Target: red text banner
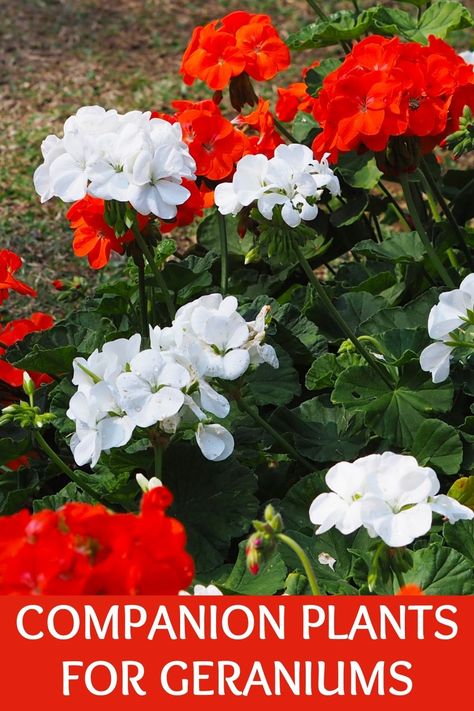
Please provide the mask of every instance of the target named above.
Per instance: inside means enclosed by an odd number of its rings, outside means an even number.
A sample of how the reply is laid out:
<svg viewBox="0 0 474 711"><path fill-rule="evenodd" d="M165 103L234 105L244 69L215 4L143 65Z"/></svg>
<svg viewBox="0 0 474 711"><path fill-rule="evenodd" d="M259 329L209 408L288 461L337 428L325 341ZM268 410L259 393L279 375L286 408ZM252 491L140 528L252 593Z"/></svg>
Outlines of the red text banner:
<svg viewBox="0 0 474 711"><path fill-rule="evenodd" d="M288 709L293 702L300 709L421 709L431 705L456 707L468 698L468 667L474 630L474 600L469 597L332 597L171 597L97 598L73 597L1 598L0 619L2 634L0 675L4 708L29 709L151 709L220 709Z"/></svg>

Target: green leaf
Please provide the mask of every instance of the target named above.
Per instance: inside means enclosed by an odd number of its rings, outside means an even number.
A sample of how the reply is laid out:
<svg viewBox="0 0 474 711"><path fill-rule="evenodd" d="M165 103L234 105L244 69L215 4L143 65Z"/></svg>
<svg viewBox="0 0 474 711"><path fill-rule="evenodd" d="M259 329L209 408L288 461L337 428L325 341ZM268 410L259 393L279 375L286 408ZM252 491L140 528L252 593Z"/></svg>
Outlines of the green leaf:
<svg viewBox="0 0 474 711"><path fill-rule="evenodd" d="M414 360L419 361L420 354L428 339L426 328L407 328L405 329L392 329L377 336L377 341L381 344L381 349L386 361L392 365L399 366Z"/></svg>
<svg viewBox="0 0 474 711"><path fill-rule="evenodd" d="M448 411L452 405L453 395L453 385L448 382L436 385L414 364L414 368L408 365L392 390L371 367L366 365L352 367L339 375L332 396L332 401L336 404L343 404L346 408L364 411L367 425L388 442L410 448L413 442L414 435L426 417L433 413Z"/></svg>
<svg viewBox="0 0 474 711"><path fill-rule="evenodd" d="M328 490L322 473L316 472L305 476L292 486L282 500L279 509L282 515L285 528L295 530L299 532L307 532L312 531L313 527L309 518L309 509L311 504L317 495Z"/></svg>
<svg viewBox="0 0 474 711"><path fill-rule="evenodd" d="M409 303L402 306L385 309L378 309L377 312L367 318L365 322L361 325L361 332L366 334L377 335L381 334L392 329L408 329L419 328L420 325L427 324L429 313L433 305L438 302L439 290L436 288L431 288Z"/></svg>
<svg viewBox="0 0 474 711"><path fill-rule="evenodd" d="M75 483L71 482L57 493L45 496L40 499L34 500L32 506L35 513L44 509L57 510L69 502L76 502L95 503L95 501L81 490Z"/></svg>
<svg viewBox="0 0 474 711"><path fill-rule="evenodd" d="M361 332L360 326L379 311L384 308L386 302L382 297L373 295L368 292L353 292L344 294L337 299L335 305L340 314L358 336Z"/></svg>
<svg viewBox="0 0 474 711"><path fill-rule="evenodd" d="M417 29L417 25L416 21L411 15L404 11L399 9L382 6L377 6L373 15L371 24L373 31L387 35L400 35L405 38L410 39Z"/></svg>
<svg viewBox="0 0 474 711"><path fill-rule="evenodd" d="M279 368L276 370L268 364L261 365L255 370L245 377L245 385L252 395L254 403L259 406L270 405L285 405L291 402L295 396L299 395L301 391L298 373L293 366L291 359L285 351L276 348L279 361Z"/></svg>
<svg viewBox="0 0 474 711"><path fill-rule="evenodd" d="M21 439L6 437L0 438L0 465L6 464L9 461L17 458L32 449L31 440L29 436L25 437L25 432L22 431L23 438Z"/></svg>
<svg viewBox="0 0 474 711"><path fill-rule="evenodd" d="M471 563L474 564L474 520L461 520L454 524L446 523L443 528L443 535L448 546L461 553L464 557L468 558Z"/></svg>
<svg viewBox="0 0 474 711"><path fill-rule="evenodd" d="M353 536L344 536L334 529L320 536L308 536L298 532L290 530L286 532L288 536L294 539L305 551L310 559L319 585L323 593L351 595L357 594L357 590L349 581L352 564L352 557L348 549ZM302 565L297 556L286 546L280 543L279 552L288 566L293 569L302 570ZM321 563L318 558L321 553L327 553L336 560L333 572L329 565Z"/></svg>
<svg viewBox="0 0 474 711"><path fill-rule="evenodd" d="M469 476L467 477L461 477L454 482L448 491L448 495L458 501L462 504L474 510L474 476Z"/></svg>
<svg viewBox="0 0 474 711"><path fill-rule="evenodd" d="M222 582L224 588L232 593L244 595L272 595L284 588L287 571L285 564L279 554L275 553L265 565L261 566L258 575L251 575L247 568L245 549L246 545L246 541L242 541L239 545L238 557L230 574L226 580Z"/></svg>
<svg viewBox="0 0 474 711"><path fill-rule="evenodd" d="M312 115L305 112L298 112L293 122L291 129L292 134L297 141L300 142L309 143L317 133L319 124L315 120Z"/></svg>
<svg viewBox="0 0 474 711"><path fill-rule="evenodd" d="M251 522L256 516L258 503L254 495L256 487L256 478L250 470L239 464L234 457L222 462L210 462L204 458L197 447L180 443L176 446L172 446L165 452L163 482L174 494L174 502L170 512L185 525L188 538L188 549L196 564L197 578L200 571L207 571L215 569L225 561L232 538L241 536L248 532Z"/></svg>
<svg viewBox="0 0 474 711"><path fill-rule="evenodd" d="M298 50L312 48L319 48L329 46L336 44L342 40L352 40L361 37L370 27L371 23L371 19L374 9L370 9L359 14L347 11L341 11L330 14L328 19L312 23L297 32L290 35L287 42L290 49Z"/></svg>
<svg viewBox="0 0 474 711"><path fill-rule="evenodd" d="M403 263L422 262L425 255L425 250L422 241L416 232L400 233L391 235L384 239L383 243L377 243L370 240L365 240L355 245L352 251L356 254L380 260L398 263Z"/></svg>
<svg viewBox="0 0 474 711"><path fill-rule="evenodd" d="M291 411L284 408L279 408L271 415L271 424L279 431L292 439L297 450L307 458L317 462L329 462L354 458L366 444L368 435L361 419L348 415L343 408L333 408L329 410L323 407L318 397L305 402L299 407ZM321 413L328 413L329 417L325 416Z"/></svg>
<svg viewBox="0 0 474 711"><path fill-rule="evenodd" d="M448 475L453 475L459 472L463 456L463 449L461 439L456 429L440 420L428 419L421 424L416 433L410 452L417 460L421 466L430 466L436 470Z"/></svg>
<svg viewBox="0 0 474 711"><path fill-rule="evenodd" d="M457 551L446 547L439 547L434 544L426 548L413 551L413 568L404 574L405 584L413 583L419 586L426 595L468 595L474 593L474 577L472 565L466 557Z"/></svg>
<svg viewBox="0 0 474 711"><path fill-rule="evenodd" d="M210 212L199 224L197 231L197 242L206 249L214 252L220 255L220 240L218 211L217 209ZM228 214L225 218L228 251L230 255L236 255L242 257L248 252L252 245L252 239L250 235L241 240L237 230L238 219Z"/></svg>
<svg viewBox="0 0 474 711"><path fill-rule="evenodd" d="M344 181L354 188L359 188L369 190L373 189L378 183L383 174L378 168L373 154L370 152L360 155L352 152L351 153L343 154L339 157L337 169Z"/></svg>
<svg viewBox="0 0 474 711"><path fill-rule="evenodd" d="M474 26L472 15L464 5L456 0L440 0L428 8L417 21L405 11L387 7L377 7L372 17L372 30L387 35L399 35L410 40L426 44L430 35L443 39L452 31Z"/></svg>
<svg viewBox="0 0 474 711"><path fill-rule="evenodd" d="M326 76L337 69L341 64L340 60L335 58L328 58L322 60L319 65L310 69L307 73L304 80L307 86L307 93L312 96L316 96L320 89ZM354 186L357 187L364 187L362 186Z"/></svg>
<svg viewBox="0 0 474 711"><path fill-rule="evenodd" d="M411 37L412 40L420 42L427 42L430 35L443 39L452 31L474 26L474 21L468 8L456 0L441 0L433 4L424 12L419 23L417 31Z"/></svg>
<svg viewBox="0 0 474 711"><path fill-rule="evenodd" d="M361 217L368 206L368 196L366 192L361 191L351 198L345 204L334 211L330 216L330 223L337 228L351 225L357 221Z"/></svg>
<svg viewBox="0 0 474 711"><path fill-rule="evenodd" d="M312 390L319 390L329 387L333 385L340 370L337 363L336 355L332 353L325 353L313 362L306 375L305 384L307 389Z"/></svg>
<svg viewBox="0 0 474 711"><path fill-rule="evenodd" d="M20 342L8 350L8 360L19 368L41 372L53 375L65 375L71 368L73 358L79 355L89 356L95 348L102 346L108 335L114 333L116 329L111 321L100 314L93 311L78 311L46 331L29 334Z"/></svg>

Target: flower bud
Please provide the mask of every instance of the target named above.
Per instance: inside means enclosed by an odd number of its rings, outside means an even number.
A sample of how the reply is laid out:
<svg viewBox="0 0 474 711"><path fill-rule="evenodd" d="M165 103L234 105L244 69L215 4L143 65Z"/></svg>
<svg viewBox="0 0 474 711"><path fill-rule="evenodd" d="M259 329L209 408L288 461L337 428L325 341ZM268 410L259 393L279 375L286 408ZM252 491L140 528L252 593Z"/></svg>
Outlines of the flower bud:
<svg viewBox="0 0 474 711"><path fill-rule="evenodd" d="M30 376L27 371L24 371L23 376L23 389L26 395L30 397L34 395L35 389L35 385L33 380Z"/></svg>

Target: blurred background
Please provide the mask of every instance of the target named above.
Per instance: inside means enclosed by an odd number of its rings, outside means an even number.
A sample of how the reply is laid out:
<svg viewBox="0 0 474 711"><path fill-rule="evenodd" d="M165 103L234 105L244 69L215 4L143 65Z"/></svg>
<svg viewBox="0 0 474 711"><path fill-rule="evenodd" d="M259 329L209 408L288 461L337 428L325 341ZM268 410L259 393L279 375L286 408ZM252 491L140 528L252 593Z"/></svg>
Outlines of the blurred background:
<svg viewBox="0 0 474 711"><path fill-rule="evenodd" d="M305 0L229 0L179 3L175 0L15 0L11 2L0 0L0 89L1 93L0 132L0 248L12 248L24 258L23 278L39 290L39 298L33 308L54 309L57 294L51 284L54 279L69 279L76 275L84 276L91 284L103 277L88 268L87 260L74 257L71 246L72 234L64 217L66 209L57 199L41 205L32 185L32 173L41 160L40 143L47 134L60 132L65 119L82 105L97 104L124 112L133 109L166 111L171 109L171 101L181 98L209 98L210 91L198 82L191 89L183 85L179 73L180 60L194 27L238 9L270 14L283 37L315 17ZM277 78L279 84L284 85L297 79L302 66L310 63L314 57L305 52L295 58L295 66ZM349 4L323 0L327 12ZM24 306L31 310L31 302Z"/></svg>
<svg viewBox="0 0 474 711"><path fill-rule="evenodd" d="M55 309L58 295L50 283L55 279L69 279L76 275L84 277L91 286L104 275L91 271L85 259L74 258L71 246L72 234L65 219L66 207L55 199L42 206L32 186L32 174L41 160L40 143L47 134L61 132L63 121L82 105L97 104L124 112L132 109L168 111L173 100L183 98L203 99L210 97L210 91L198 82L191 89L182 84L179 72L180 61L194 27L239 9L268 14L284 38L316 17L306 0L229 0L180 3L172 0L0 0L0 81L1 101L0 124L0 248L13 248L26 261L22 276L40 292L35 309ZM341 50L330 48L293 53L292 68L275 78L281 87L299 79L301 68L318 58ZM341 9L353 9L354 3L335 0L321 0L320 4L326 13ZM267 97L275 93L275 86L259 86ZM361 8L374 4L368 0L358 0ZM472 6L474 0L467 0L466 5ZM401 5L383 0L383 4Z"/></svg>

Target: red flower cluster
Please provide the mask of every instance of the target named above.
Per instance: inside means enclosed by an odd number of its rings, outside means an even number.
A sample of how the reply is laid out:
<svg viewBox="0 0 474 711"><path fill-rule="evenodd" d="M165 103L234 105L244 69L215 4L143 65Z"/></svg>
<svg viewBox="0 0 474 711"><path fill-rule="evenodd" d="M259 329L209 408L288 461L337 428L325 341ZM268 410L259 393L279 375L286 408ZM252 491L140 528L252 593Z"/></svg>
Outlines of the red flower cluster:
<svg viewBox="0 0 474 711"><path fill-rule="evenodd" d="M334 161L339 153L361 148L383 152L391 136L415 136L420 138L424 149L431 149L457 127L465 103L474 108L474 68L463 61L451 47L441 40L430 36L428 47L412 42L403 43L397 38L389 39L374 35L358 43L339 68L326 77L313 109L313 114L323 129L312 145L317 156L329 152Z"/></svg>
<svg viewBox="0 0 474 711"><path fill-rule="evenodd" d="M14 320L11 321L4 326L0 326L0 356L4 355L8 347L24 339L26 335L33 332L46 330L52 327L54 322L53 318L49 315L41 312L36 312L29 318ZM23 383L23 370L15 367L0 357L0 380L6 383L12 387L21 387ZM36 386L46 383L52 382L52 380L48 375L29 371L29 375L34 381Z"/></svg>
<svg viewBox="0 0 474 711"><path fill-rule="evenodd" d="M275 148L283 142L283 140L275 128L274 119L269 107L269 100L265 101L260 97L256 110L246 115L239 115L235 121L239 126L247 127L256 132L256 134L248 135L248 142L245 154L249 153L256 154L261 153L265 155L269 158L273 157Z"/></svg>
<svg viewBox="0 0 474 711"><path fill-rule="evenodd" d="M307 86L304 81L290 84L287 88L277 88L278 97L275 112L280 121L289 122L293 121L298 112L303 112L311 114L314 108L315 100L307 91ZM311 68L319 66L320 62L317 60L302 70L303 80Z"/></svg>
<svg viewBox="0 0 474 711"><path fill-rule="evenodd" d="M190 42L183 56L180 70L186 84L192 84L195 79L202 79L212 90L220 90L226 87L233 78L245 73L257 81L265 81L273 78L276 74L289 66L290 58L288 49L271 23L270 17L266 15L256 15L241 11L237 11L206 25L195 28Z"/></svg>
<svg viewBox="0 0 474 711"><path fill-rule="evenodd" d="M104 213L104 200L87 195L84 198L74 203L68 211L66 215L74 232L73 249L76 256L87 256L89 264L93 269L101 269L109 262L112 251L123 255L124 245L134 239L133 231L129 230L121 237L117 238L113 229L105 222ZM139 215L138 219L142 221L141 228L149 219Z"/></svg>
<svg viewBox="0 0 474 711"><path fill-rule="evenodd" d="M172 495L165 487L158 487L143 495L140 514L114 514L101 505L69 503L57 511L44 510L32 515L25 509L14 515L0 518L0 594L176 594L191 583L194 571L193 561L185 549L186 537L184 528L178 521L166 515L166 510L172 502Z"/></svg>
<svg viewBox="0 0 474 711"><path fill-rule="evenodd" d="M21 267L23 263L21 258L13 252L3 248L0 252L0 305L7 298L11 290L23 295L27 295L35 297L37 295L36 291L14 276L15 272Z"/></svg>

